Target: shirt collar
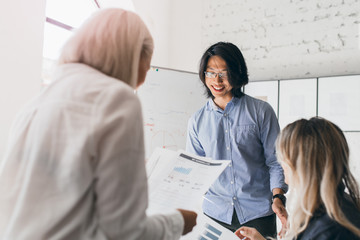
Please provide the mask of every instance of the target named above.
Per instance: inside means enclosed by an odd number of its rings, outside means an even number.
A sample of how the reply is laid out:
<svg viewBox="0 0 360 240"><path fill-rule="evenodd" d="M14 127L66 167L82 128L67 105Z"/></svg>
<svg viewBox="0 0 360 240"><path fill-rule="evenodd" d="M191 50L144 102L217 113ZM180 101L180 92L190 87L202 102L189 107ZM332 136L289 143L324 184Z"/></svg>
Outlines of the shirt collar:
<svg viewBox="0 0 360 240"><path fill-rule="evenodd" d="M211 110L223 112L225 110L223 110L214 103L213 99L210 98L208 101L208 110ZM234 106L239 100L239 98L233 97L232 98L229 102L226 107L226 109L228 109Z"/></svg>

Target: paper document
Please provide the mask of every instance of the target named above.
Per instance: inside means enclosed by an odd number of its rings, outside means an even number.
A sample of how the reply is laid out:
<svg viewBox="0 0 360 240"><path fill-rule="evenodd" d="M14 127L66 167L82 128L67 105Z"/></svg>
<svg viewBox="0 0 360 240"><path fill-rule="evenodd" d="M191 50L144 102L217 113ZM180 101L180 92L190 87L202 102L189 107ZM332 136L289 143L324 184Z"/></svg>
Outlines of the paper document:
<svg viewBox="0 0 360 240"><path fill-rule="evenodd" d="M166 213L175 209L180 208L190 210L198 210L203 200L203 196L207 191L211 185L228 165L231 160L213 160L189 154L183 151L174 151L165 149L157 148L151 156L146 165L149 189L149 206L147 212L149 214Z"/></svg>
<svg viewBox="0 0 360 240"><path fill-rule="evenodd" d="M198 213L197 222L197 224L192 231L186 235L180 238L180 240L240 240L233 232L225 228L211 219L204 215L205 214Z"/></svg>

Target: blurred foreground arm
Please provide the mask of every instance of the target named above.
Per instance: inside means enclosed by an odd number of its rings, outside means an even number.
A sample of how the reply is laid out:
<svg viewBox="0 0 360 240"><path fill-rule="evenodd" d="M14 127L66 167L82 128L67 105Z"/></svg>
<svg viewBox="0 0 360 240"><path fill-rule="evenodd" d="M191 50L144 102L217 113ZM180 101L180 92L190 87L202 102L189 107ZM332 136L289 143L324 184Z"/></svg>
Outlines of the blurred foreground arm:
<svg viewBox="0 0 360 240"><path fill-rule="evenodd" d="M180 209L177 210L182 214L182 215L184 219L184 227L182 235L184 235L192 231L193 228L196 224L197 213L194 213L196 212Z"/></svg>
<svg viewBox="0 0 360 240"><path fill-rule="evenodd" d="M107 88L98 100L98 106L94 112L97 117L94 128L98 130L94 135L95 156L94 162L95 174L96 210L97 224L96 234L103 239L161 240L178 240L182 234L189 232L195 224L196 216L194 212L182 210L176 211L170 214L161 214L150 216L145 215L148 204L148 192L145 165L144 146L141 107L138 99L130 88L118 83L119 87L113 86Z"/></svg>

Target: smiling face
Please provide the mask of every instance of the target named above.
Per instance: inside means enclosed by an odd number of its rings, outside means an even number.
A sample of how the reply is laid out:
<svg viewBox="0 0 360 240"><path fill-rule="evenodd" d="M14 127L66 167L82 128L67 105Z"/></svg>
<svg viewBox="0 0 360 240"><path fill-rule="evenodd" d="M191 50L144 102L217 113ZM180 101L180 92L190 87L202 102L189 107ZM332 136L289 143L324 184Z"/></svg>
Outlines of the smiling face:
<svg viewBox="0 0 360 240"><path fill-rule="evenodd" d="M218 74L215 78L205 77L205 81L206 85L210 90L214 98L215 103L220 107L224 109L227 103L231 100L233 96L231 92L232 88L232 87L226 77L220 78ZM210 57L208 61L206 70L207 72L218 73L227 73L227 65L225 61L220 57L215 55L215 56Z"/></svg>

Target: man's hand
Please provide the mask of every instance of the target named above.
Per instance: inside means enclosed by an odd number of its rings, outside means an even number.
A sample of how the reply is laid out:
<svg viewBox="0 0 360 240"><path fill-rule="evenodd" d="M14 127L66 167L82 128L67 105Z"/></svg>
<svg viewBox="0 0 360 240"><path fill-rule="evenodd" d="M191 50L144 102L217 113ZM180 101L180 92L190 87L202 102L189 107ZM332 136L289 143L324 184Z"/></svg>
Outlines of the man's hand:
<svg viewBox="0 0 360 240"><path fill-rule="evenodd" d="M282 202L279 198L276 198L273 200L272 209L280 220L282 225L281 231L278 234L281 239L285 234L287 230L287 222L288 214L285 207Z"/></svg>
<svg viewBox="0 0 360 240"><path fill-rule="evenodd" d="M265 239L255 228L247 227L243 226L245 227L240 227L239 229L235 231L235 235L239 237L242 240L265 240Z"/></svg>

